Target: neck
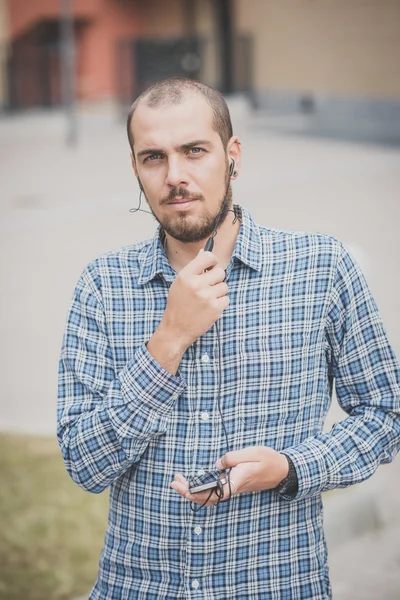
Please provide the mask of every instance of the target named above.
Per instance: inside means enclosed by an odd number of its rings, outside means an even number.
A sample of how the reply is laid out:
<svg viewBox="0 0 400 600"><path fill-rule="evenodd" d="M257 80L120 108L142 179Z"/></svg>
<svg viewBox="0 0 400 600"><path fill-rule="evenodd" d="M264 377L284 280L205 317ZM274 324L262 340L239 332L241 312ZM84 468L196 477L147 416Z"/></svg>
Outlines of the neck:
<svg viewBox="0 0 400 600"><path fill-rule="evenodd" d="M225 269L227 266L232 255L241 222L232 212L228 213L222 224L218 227L214 242L213 254L217 255L218 261L218 265ZM189 243L181 242L165 232L165 242L164 246L169 261L173 269L178 272L197 256L200 249L204 248L206 243L210 236L198 242Z"/></svg>

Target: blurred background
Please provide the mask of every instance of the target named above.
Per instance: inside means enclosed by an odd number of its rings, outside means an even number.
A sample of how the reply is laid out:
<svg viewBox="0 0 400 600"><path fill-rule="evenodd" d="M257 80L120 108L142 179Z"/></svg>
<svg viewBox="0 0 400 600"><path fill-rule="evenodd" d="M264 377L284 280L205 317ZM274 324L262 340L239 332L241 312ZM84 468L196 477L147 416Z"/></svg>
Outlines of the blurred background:
<svg viewBox="0 0 400 600"><path fill-rule="evenodd" d="M362 267L380 309L394 351L400 356L399 208L400 204L400 0L29 0L0 0L0 254L1 276L0 315L0 357L2 389L0 415L0 600L72 600L87 595L95 579L106 523L108 495L93 496L80 490L66 475L55 438L58 355L71 294L83 267L100 253L153 236L156 225L151 215L129 213L129 208L137 206L139 191L131 167L124 122L131 102L153 82L175 75L195 78L220 90L228 100L235 132L242 140L243 166L234 187L234 200L247 208L258 222L268 227L323 232L340 238ZM334 599L400 599L400 458L361 485L324 494L325 526L328 541ZM326 427L345 417L334 400Z"/></svg>

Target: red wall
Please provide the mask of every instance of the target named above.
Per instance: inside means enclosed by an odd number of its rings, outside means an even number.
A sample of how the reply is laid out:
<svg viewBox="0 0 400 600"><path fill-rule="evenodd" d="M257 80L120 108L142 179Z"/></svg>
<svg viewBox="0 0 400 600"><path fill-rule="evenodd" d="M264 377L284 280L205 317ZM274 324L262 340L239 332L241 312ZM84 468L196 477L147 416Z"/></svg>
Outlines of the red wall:
<svg viewBox="0 0 400 600"><path fill-rule="evenodd" d="M114 95L116 91L116 46L119 39L138 35L143 29L136 11L135 3L122 2L121 0L99 0L99 9L95 19L83 29L77 45L77 55L78 74L77 81L78 95L82 98L90 99L99 98L106 98Z"/></svg>
<svg viewBox="0 0 400 600"><path fill-rule="evenodd" d="M135 37L141 34L160 35L175 34L184 30L183 11L183 0L71 0L76 29L77 92L79 98L89 100L115 97L117 89L117 40ZM28 32L43 20L58 20L60 16L60 0L9 0L10 39ZM132 75L130 67L122 65L121 71L125 87L130 90L129 79Z"/></svg>
<svg viewBox="0 0 400 600"><path fill-rule="evenodd" d="M9 32L11 39L26 32L39 21L45 19L55 19L59 18L60 12L60 0L8 0ZM73 12L77 17L93 17L97 13L102 0L71 0Z"/></svg>

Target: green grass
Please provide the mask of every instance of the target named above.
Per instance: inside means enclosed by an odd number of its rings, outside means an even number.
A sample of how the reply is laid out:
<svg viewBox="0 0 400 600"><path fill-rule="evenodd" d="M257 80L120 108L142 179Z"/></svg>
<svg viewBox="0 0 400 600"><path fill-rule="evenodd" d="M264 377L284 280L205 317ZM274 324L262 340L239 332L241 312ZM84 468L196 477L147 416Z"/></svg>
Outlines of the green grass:
<svg viewBox="0 0 400 600"><path fill-rule="evenodd" d="M99 557L102 548L107 518L108 494L95 495L85 492L72 482L65 470L59 448L55 439L42 437L8 434L0 434L0 600L67 600L86 593L91 589L96 577Z"/></svg>

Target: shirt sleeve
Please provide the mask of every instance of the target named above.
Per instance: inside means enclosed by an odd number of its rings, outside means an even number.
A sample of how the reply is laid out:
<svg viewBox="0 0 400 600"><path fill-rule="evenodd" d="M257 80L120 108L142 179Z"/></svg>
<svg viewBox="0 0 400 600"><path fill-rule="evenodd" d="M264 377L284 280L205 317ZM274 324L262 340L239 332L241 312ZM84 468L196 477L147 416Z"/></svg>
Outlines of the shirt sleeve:
<svg viewBox="0 0 400 600"><path fill-rule="evenodd" d="M334 425L330 432L307 438L302 444L284 450L295 465L299 486L295 499L360 482L370 477L381 463L391 462L400 448L400 371L399 364L390 345L377 307L364 276L356 263L340 242L340 253L326 321L326 336L330 357L328 366L330 375L335 379L336 395L340 405L349 416Z"/></svg>
<svg viewBox="0 0 400 600"><path fill-rule="evenodd" d="M66 468L73 480L85 489L97 493L101 492L142 456L150 441L165 432L169 414L186 385L181 376L172 374L162 368L150 354L144 344L136 350L131 359L119 373L115 373L113 357L107 333L107 326L100 292L95 285L88 270L85 270L75 290L68 315L59 364L58 405L57 416L57 433Z"/></svg>

